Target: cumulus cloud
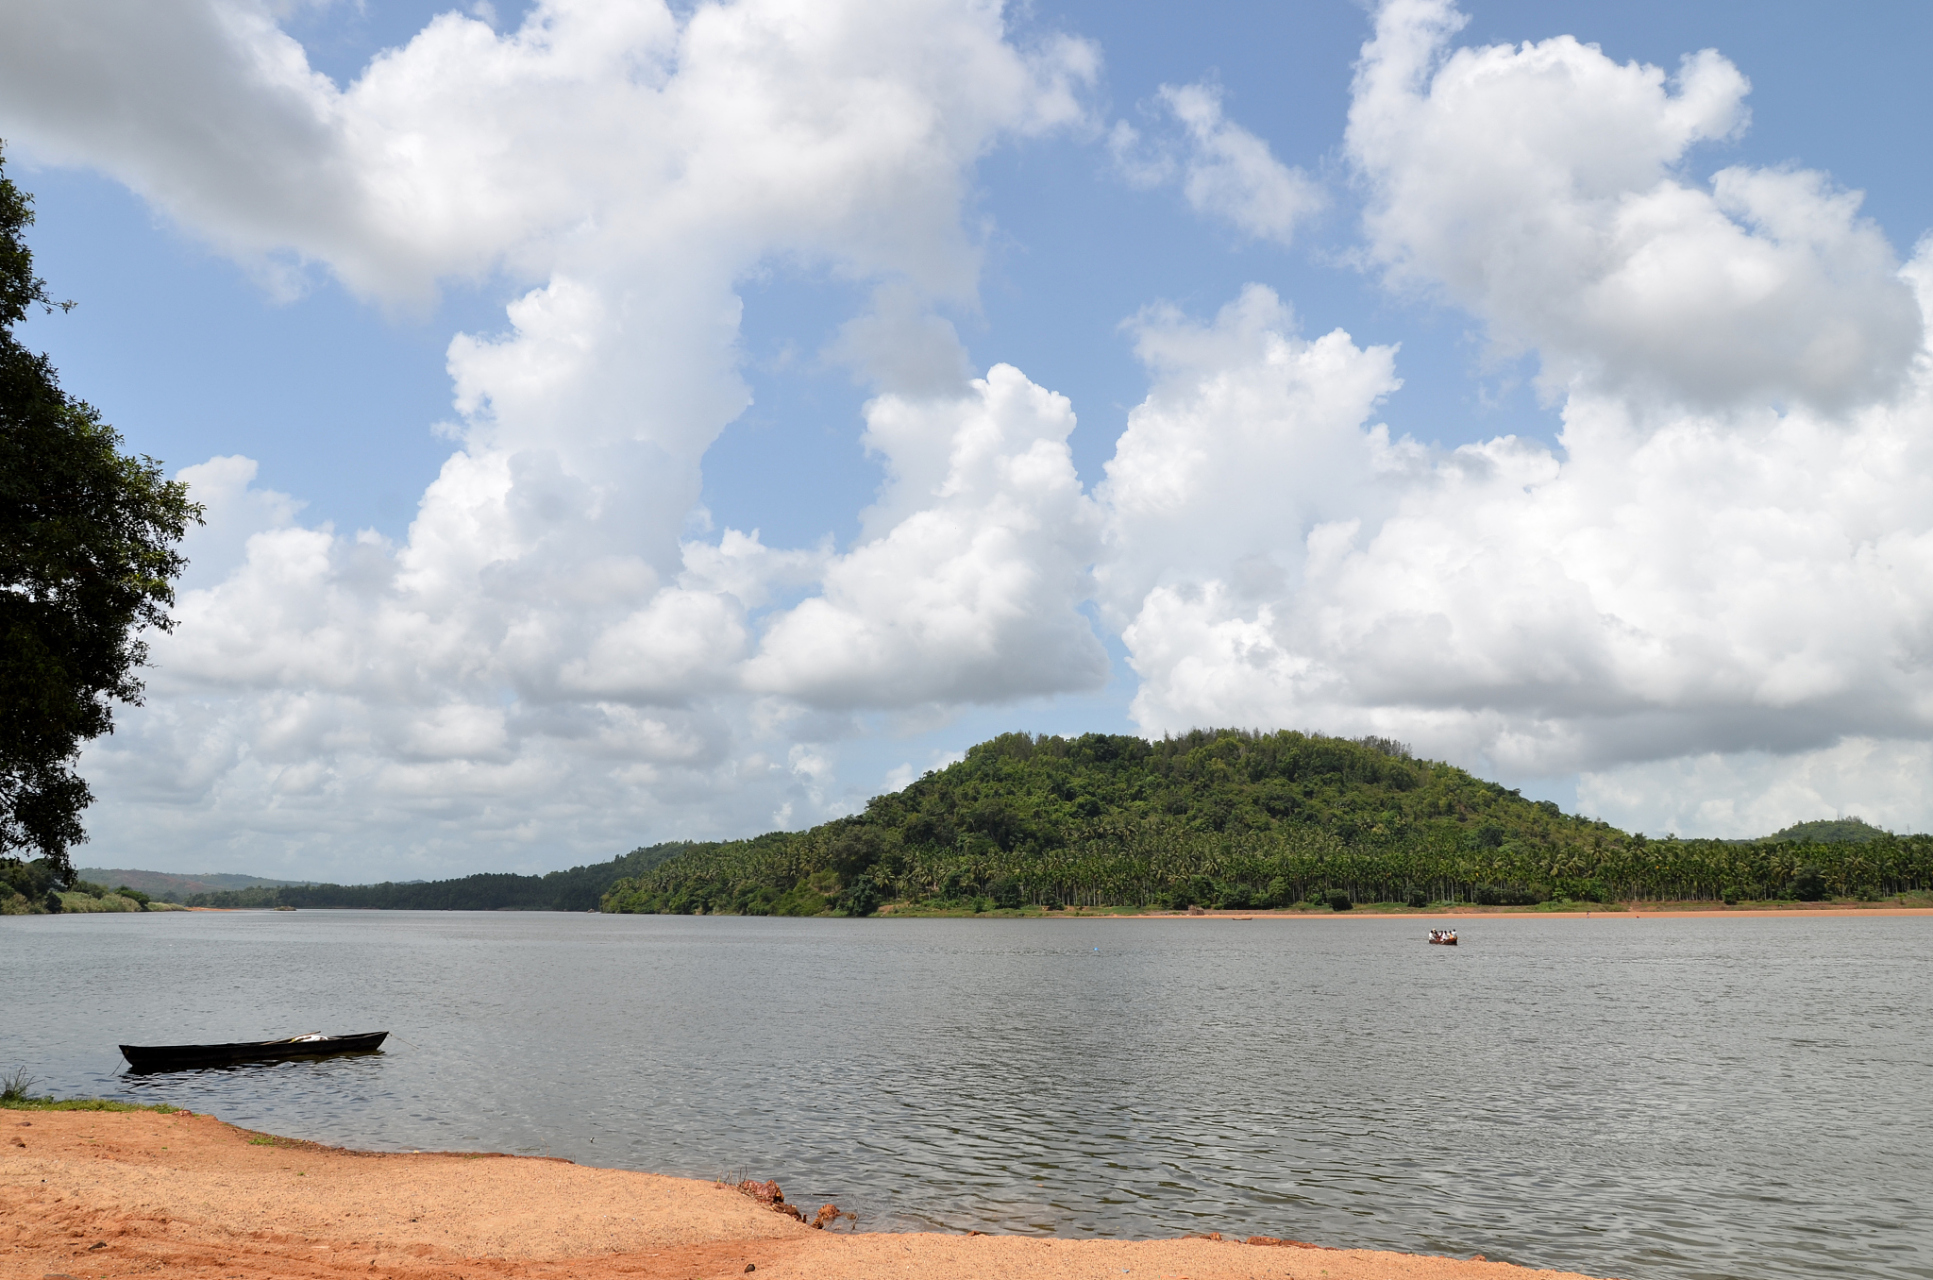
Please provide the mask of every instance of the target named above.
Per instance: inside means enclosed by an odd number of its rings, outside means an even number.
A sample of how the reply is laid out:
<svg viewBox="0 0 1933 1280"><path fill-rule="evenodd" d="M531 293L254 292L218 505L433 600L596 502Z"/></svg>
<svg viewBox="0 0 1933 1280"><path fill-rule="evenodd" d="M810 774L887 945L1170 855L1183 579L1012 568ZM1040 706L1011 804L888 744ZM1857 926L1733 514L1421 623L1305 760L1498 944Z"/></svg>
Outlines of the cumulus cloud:
<svg viewBox="0 0 1933 1280"><path fill-rule="evenodd" d="M1514 47L1453 48L1460 15L1434 0L1385 3L1358 68L1344 153L1365 195L1364 254L1388 288L1468 309L1499 348L1535 353L1564 424L1557 448L1510 436L1446 450L1376 421L1400 377L1399 351L1333 331L1311 337L1274 291L1252 285L1210 319L1151 305L1126 326L1150 380L1093 495L1082 490L1068 447L1075 407L1007 364L974 379L943 307L971 311L981 250L962 216L974 162L1001 141L1083 123L1097 53L1072 39L1019 48L986 0L756 0L682 8L546 0L513 32L450 12L344 86L323 78L255 0L81 1L9 12L0 46L0 127L42 158L98 166L287 291L324 269L380 305L412 306L453 278L493 279L512 296L500 331L457 334L448 347L456 444L402 540L303 524L297 499L257 488L248 458L216 458L181 473L209 509L174 635L157 640L151 702L89 751L98 838L172 859L208 851L350 876L556 863L638 840L807 823L853 806L832 742L868 713L919 716L1102 685L1108 661L1090 616L1121 637L1140 682L1131 711L1148 733L1226 722L1387 734L1483 769L1581 775L1586 807L1681 831L1779 826L1815 800L1898 820L1933 719L1933 364L1924 342L1933 249L1906 263L1827 176L1799 169L1694 171L1701 147L1745 128L1745 77L1710 51L1666 74L1567 38ZM749 400L737 372L740 280L800 262L871 294L825 352L871 387L863 435L886 477L851 546L768 547L755 529L690 538L704 451ZM1118 126L1110 141L1132 182L1176 184L1196 209L1257 238L1287 242L1320 195L1200 85L1162 90L1155 138ZM1729 789L1729 810L1696 800L1698 787Z"/></svg>
<svg viewBox="0 0 1933 1280"><path fill-rule="evenodd" d="M1156 97L1162 112L1180 126L1181 140L1149 139L1126 120L1116 122L1107 139L1118 170L1132 185L1150 189L1174 181L1197 213L1225 220L1250 237L1290 244L1300 225L1326 202L1320 186L1299 169L1282 164L1263 139L1225 117L1220 88L1211 84L1162 85Z"/></svg>
<svg viewBox="0 0 1933 1280"><path fill-rule="evenodd" d="M325 270L384 306L419 304L448 279L498 278L516 289L502 332L458 334L448 349L460 444L426 492L403 542L300 525L289 501L248 488L252 463L221 458L184 473L215 515L194 551L219 550L181 596L179 631L157 643L152 706L87 757L106 794L140 793L180 814L183 832L230 824L276 827L281 849L323 808L356 810L392 855L434 859L439 838L474 844L468 860L517 857L532 839L593 852L646 833L715 834L760 808L809 822L844 806L809 735L839 730L812 707L854 700L846 656L809 635L812 609L844 637L869 637L908 697L999 696L998 646L1040 640L1052 649L1017 686L1090 679L1098 642L1069 628L1087 564L1061 518L1084 501L1065 458L1065 414L996 424L982 454L964 443L953 489L922 496L881 542L830 562L830 547L788 551L730 529L715 543L682 540L706 448L748 401L738 373L739 280L778 261L878 285L874 318L847 331L852 357L888 396L969 395L957 339L929 310L936 298L972 303L980 248L960 216L973 162L995 143L1079 123L1097 54L1072 38L1015 45L995 4L950 0L888 6L767 0L691 7L545 0L512 32L448 12L341 87L318 72L256 0L89 1L9 13L0 47L0 123L34 155L106 170L215 246L297 289L304 271ZM929 572L979 597L949 623L928 623L866 582L896 568ZM818 593L760 637L759 613L818 584ZM934 409L942 454L986 416L948 425ZM944 670L979 643L978 673Z"/></svg>
<svg viewBox="0 0 1933 1280"><path fill-rule="evenodd" d="M825 567L822 592L774 620L745 675L750 688L811 703L841 707L902 707L927 702L990 702L1096 687L1106 680L1107 655L1077 605L1091 594L1088 572L1097 552L1098 514L1077 480L1066 439L1076 423L1069 402L1000 364L961 398L918 401L890 395L867 404L867 444L885 456L890 474L887 491L867 522L880 533Z"/></svg>
<svg viewBox="0 0 1933 1280"><path fill-rule="evenodd" d="M238 455L215 457L204 463L180 468L173 477L189 486L190 497L204 508L204 524L190 527L180 549L189 563L177 585L186 591L217 584L246 559L248 542L255 534L290 527L304 504L292 496L253 485L260 465L253 459Z"/></svg>
<svg viewBox="0 0 1933 1280"><path fill-rule="evenodd" d="M1784 756L1760 750L1628 765L1582 776L1578 803L1585 812L1619 813L1632 828L1655 834L1692 833L1733 839L1769 835L1796 823L1831 816L1856 816L1893 831L1925 831L1929 825L1924 783L1933 767L1933 743L1852 737L1827 748Z"/></svg>
<svg viewBox="0 0 1933 1280"><path fill-rule="evenodd" d="M1870 759L1908 759L1933 732L1933 455L1933 373L1920 320L1933 296L1926 252L1901 268L1880 234L1818 173L1725 169L1707 188L1683 176L1688 146L1742 126L1744 78L1714 53L1690 57L1674 80L1655 68L1617 65L1575 39L1475 50L1447 47L1461 19L1447 4L1391 0L1359 67L1347 146L1368 190L1365 235L1393 288L1435 290L1486 320L1496 341L1534 349L1563 408L1559 450L1511 436L1444 451L1392 436L1368 416L1392 375L1341 334L1304 344L1286 314L1253 291L1210 326L1180 325L1182 361L1143 341L1155 380L1109 467L1110 601L1141 682L1134 713L1149 732L1209 723L1300 724L1401 737L1435 754L1522 776L1583 772L1585 803L1644 824L1739 833L1823 800ZM1282 372L1327 344L1329 361L1297 383ZM1885 814L1897 790L1838 792ZM1736 809L1698 809L1686 798L1710 785Z"/></svg>
<svg viewBox="0 0 1933 1280"><path fill-rule="evenodd" d="M1745 127L1747 79L1715 50L1688 55L1673 76L1654 66L1618 64L1569 35L1534 44L1451 49L1448 42L1464 20L1448 0L1393 0L1382 7L1356 73L1345 146L1366 187L1368 250L1392 284L1434 291L1486 320L1500 345L1539 351L1549 387L1584 385L1706 407L1789 398L1833 411L1897 389L1921 344L1922 318L1883 233L1856 215L1861 198L1814 172L1726 168L1702 184L1686 173L1696 144L1727 139Z"/></svg>

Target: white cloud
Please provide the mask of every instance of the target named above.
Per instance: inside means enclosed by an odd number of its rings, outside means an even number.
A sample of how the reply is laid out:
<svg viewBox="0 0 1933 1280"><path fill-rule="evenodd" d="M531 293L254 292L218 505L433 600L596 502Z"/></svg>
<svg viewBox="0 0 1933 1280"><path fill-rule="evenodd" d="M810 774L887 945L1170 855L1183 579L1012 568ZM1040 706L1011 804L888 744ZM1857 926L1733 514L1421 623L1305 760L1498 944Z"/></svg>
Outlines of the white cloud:
<svg viewBox="0 0 1933 1280"><path fill-rule="evenodd" d="M889 5L761 0L690 8L547 0L509 34L451 12L338 88L254 0L185 0L138 6L89 1L9 13L0 47L0 128L41 158L102 168L221 249L298 289L302 271L324 269L384 305L415 305L448 279L503 276L519 290L501 334L458 334L448 348L460 440L401 543L298 525L290 501L247 488L252 463L220 459L185 472L215 516L195 547L210 560L181 597L179 631L157 641L151 704L87 754L103 795L140 797L94 814L101 840L124 838L156 804L174 816L145 829L183 848L272 831L276 849L316 854L353 825L369 842L331 850L358 874L461 855L464 866L607 852L645 834L713 834L761 808L808 822L842 805L810 736L843 731L806 702L878 701L824 662L811 662L811 611L791 610L765 638L760 695L742 692L762 610L828 576L813 604L840 633L874 637L906 695L937 698L1090 679L1098 645L1072 607L1084 585L1083 533L1056 527L1082 501L1060 433L962 460L959 487L904 510L885 541L829 563L830 547L787 552L730 529L716 543L684 541L705 450L748 400L737 374L740 281L777 261L879 286L874 329L849 329L850 352L887 395L965 392L957 339L929 314L934 298L973 303L979 240L960 217L972 163L997 141L1080 123L1096 53L1068 38L1017 48L995 4L958 0ZM897 563L980 593L964 612L931 624L865 583ZM1051 651L1009 678L992 656L1006 643L1042 641ZM971 540L951 560L930 540L950 532ZM944 672L978 645L977 671Z"/></svg>
<svg viewBox="0 0 1933 1280"><path fill-rule="evenodd" d="M1921 317L1882 232L1857 216L1859 194L1836 191L1821 173L1727 168L1703 186L1685 174L1695 144L1726 139L1745 127L1746 77L1713 50L1686 57L1674 77L1656 67L1617 63L1569 36L1519 46L1449 49L1448 39L1464 20L1447 0L1393 0L1382 7L1357 71L1345 145L1367 188L1369 250L1392 284L1436 291L1488 321L1498 344L1539 351L1549 387L1586 386L1708 407L1791 399L1834 411L1889 394L1899 386L1921 342Z"/></svg>
<svg viewBox="0 0 1933 1280"><path fill-rule="evenodd" d="M1702 752L1827 750L1846 735L1911 739L1933 733L1933 632L1933 388L1922 375L1906 398L1839 418L1773 410L1643 419L1619 401L1573 394L1565 408L1564 455L1509 437L1438 454L1396 441L1360 417L1307 447L1317 466L1300 472L1301 451L1280 447L1281 399L1238 402L1209 393L1281 376L1265 354L1295 340L1279 332L1241 358L1166 375L1132 421L1109 482L1138 447L1141 422L1156 419L1192 455L1153 474L1239 476L1144 502L1113 507L1110 527L1124 558L1107 566L1133 664L1143 680L1134 711L1150 732L1206 723L1298 724L1391 735L1480 767L1540 775L1599 769ZM1152 509L1178 529L1213 523L1217 509L1233 513L1225 533L1177 537L1172 562ZM1359 364L1369 357L1343 342L1337 350ZM1271 532L1256 519L1265 510L1282 522ZM1337 396L1338 425L1354 407Z"/></svg>
<svg viewBox="0 0 1933 1280"><path fill-rule="evenodd" d="M1092 497L1071 462L1072 405L1006 364L973 381L941 303L971 312L980 245L961 217L973 162L1001 140L1080 123L1097 55L1075 41L1016 49L991 3L755 0L689 9L549 0L513 33L448 13L343 88L314 73L265 8L243 0L89 1L10 12L0 50L0 127L42 156L104 168L213 243L296 289L305 270L327 270L384 305L410 305L456 277L512 281L505 330L450 342L458 442L401 542L301 524L295 499L256 489L247 458L217 458L181 473L210 507L174 635L157 640L151 703L88 751L98 839L168 863L213 852L315 874L402 875L602 857L636 839L743 831L748 813L795 825L847 810L834 742L870 710L909 719L1102 684L1108 663L1085 606L1122 637L1141 682L1132 711L1147 732L1226 723L1385 733L1484 769L1583 774L1585 804L1648 827L1770 828L1816 801L1904 823L1933 719L1933 377L1922 318L1933 295L1933 249L1906 264L1822 174L1733 167L1696 180L1696 147L1744 127L1744 77L1713 52L1677 72L1614 63L1578 41L1454 51L1455 10L1422 0L1385 4L1359 69L1345 151L1365 190L1367 252L1390 287L1468 308L1501 348L1535 351L1564 417L1560 448L1509 437L1442 451L1374 422L1399 377L1398 352L1336 331L1308 339L1275 293L1252 285L1207 323L1151 306L1128 326L1151 381ZM738 374L739 282L778 263L801 264L872 291L827 352L874 386L864 428L887 476L853 546L766 547L755 529L691 539L703 453L748 400ZM1195 86L1162 90L1168 142L1114 132L1131 181L1177 183L1198 211L1283 242L1315 206L1316 189Z"/></svg>
<svg viewBox="0 0 1933 1280"><path fill-rule="evenodd" d="M899 707L925 702L989 702L1096 687L1106 679L1106 654L1077 605L1090 594L1089 571L1097 550L1098 514L1078 483L1066 441L1075 421L1068 400L1036 386L1011 366L999 365L960 398L918 400L884 395L867 405L868 445L886 456L890 475L887 491L867 522L876 535L825 567L822 592L774 620L745 675L751 689L834 707Z"/></svg>
<svg viewBox="0 0 1933 1280"><path fill-rule="evenodd" d="M1753 750L1729 755L1713 754L1626 766L1581 777L1579 805L1586 812L1620 813L1632 828L1654 834L1694 833L1732 839L1769 835L1795 823L1833 816L1856 816L1893 831L1926 831L1929 817L1925 781L1933 767L1933 743L1853 737L1821 750L1785 755Z"/></svg>
<svg viewBox="0 0 1933 1280"><path fill-rule="evenodd" d="M1149 732L1207 723L1284 724L1387 734L1480 768L1523 775L1586 772L1580 795L1615 819L1729 833L1792 817L1831 794L1891 816L1910 811L1899 767L1875 768L1873 791L1839 785L1870 761L1909 760L1933 732L1933 369L1922 340L1933 269L1925 252L1902 270L1878 234L1817 174L1728 169L1705 191L1678 177L1688 144L1740 125L1743 78L1713 53L1689 59L1672 92L1656 69L1616 65L1577 41L1451 52L1442 43L1461 21L1447 5L1399 0L1384 7L1358 75L1348 143L1371 193L1365 227L1394 287L1438 289L1489 322L1494 338L1536 349L1564 406L1560 452L1511 436L1445 452L1390 438L1366 416L1389 375L1340 334L1299 347L1287 316L1252 292L1211 327L1179 326L1187 359L1155 364L1155 391L1135 413L1108 475L1111 545L1120 556L1102 570L1141 685L1134 714ZM1287 353L1332 346L1329 367L1286 380ZM1694 795L1730 797L1700 810Z"/></svg>
<svg viewBox="0 0 1933 1280"><path fill-rule="evenodd" d="M204 463L180 468L173 477L187 485L191 499L204 508L204 524L191 526L179 549L189 563L177 586L184 591L217 584L245 560L248 540L257 533L290 527L304 504L289 495L252 486L259 464L251 458L236 455L213 458Z"/></svg>
<svg viewBox="0 0 1933 1280"><path fill-rule="evenodd" d="M1178 145L1161 140L1150 141L1125 120L1115 122L1107 141L1118 171L1131 184L1146 189L1177 181L1191 207L1198 213L1224 219L1249 236L1289 245L1301 224L1326 203L1320 186L1302 171L1276 159L1266 141L1224 116L1220 88L1207 84L1161 86L1157 96L1163 110L1181 127L1183 141Z"/></svg>
<svg viewBox="0 0 1933 1280"><path fill-rule="evenodd" d="M1155 378L1148 398L1132 411L1097 495L1108 507L1108 553L1099 571L1103 599L1117 623L1129 620L1149 590L1159 584L1192 584L1224 572L1251 596L1292 587L1303 530L1318 522L1353 517L1374 500L1375 446L1360 428L1378 400L1398 387L1392 348L1358 349L1340 329L1312 342L1296 336L1292 315L1271 290L1252 285L1210 325L1194 325L1170 308L1150 308L1132 323L1137 352Z"/></svg>

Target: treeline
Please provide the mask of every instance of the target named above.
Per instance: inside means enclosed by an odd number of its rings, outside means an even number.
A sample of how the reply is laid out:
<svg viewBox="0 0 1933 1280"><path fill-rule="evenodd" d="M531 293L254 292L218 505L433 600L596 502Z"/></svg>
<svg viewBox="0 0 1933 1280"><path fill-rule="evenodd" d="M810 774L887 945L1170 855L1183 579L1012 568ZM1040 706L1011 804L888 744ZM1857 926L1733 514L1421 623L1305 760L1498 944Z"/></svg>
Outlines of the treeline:
<svg viewBox="0 0 1933 1280"><path fill-rule="evenodd" d="M584 911L595 909L613 884L626 877L637 877L692 848L688 843L672 842L637 849L611 861L538 875L484 873L450 880L349 886L330 884L264 886L189 895L186 905L235 908L348 908L402 910L495 910Z"/></svg>
<svg viewBox="0 0 1933 1280"><path fill-rule="evenodd" d="M1566 898L1578 901L1872 897L1933 887L1933 838L1882 836L1856 843L1647 840L1534 801L1446 764L1417 760L1395 741L1213 729L1155 742L1125 736L1039 737L1009 734L973 748L964 761L871 802L864 814L806 831L692 846L675 859L611 885L601 909L620 912L866 915L889 900L950 906L1129 906L1265 908L1326 901L1530 903Z"/></svg>

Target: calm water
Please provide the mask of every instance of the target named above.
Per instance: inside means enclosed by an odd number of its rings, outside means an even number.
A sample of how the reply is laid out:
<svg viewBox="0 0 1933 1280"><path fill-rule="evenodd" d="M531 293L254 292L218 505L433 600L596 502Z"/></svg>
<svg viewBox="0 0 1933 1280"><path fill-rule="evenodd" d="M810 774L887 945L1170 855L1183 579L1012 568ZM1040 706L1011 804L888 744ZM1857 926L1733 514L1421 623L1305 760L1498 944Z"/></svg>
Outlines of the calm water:
<svg viewBox="0 0 1933 1280"><path fill-rule="evenodd" d="M792 1200L857 1208L863 1229L941 1227L1133 1237L1205 1230L1495 1258L1628 1277L1933 1277L1933 970L1933 919L1463 920L1460 949L1426 946L1423 921L810 921L515 914L305 912L10 918L0 921L0 1069L22 1064L53 1091L163 1100L269 1131L367 1147L510 1150L689 1175L777 1177ZM122 1076L115 1046L383 1028L396 1033L381 1056L140 1078Z"/></svg>

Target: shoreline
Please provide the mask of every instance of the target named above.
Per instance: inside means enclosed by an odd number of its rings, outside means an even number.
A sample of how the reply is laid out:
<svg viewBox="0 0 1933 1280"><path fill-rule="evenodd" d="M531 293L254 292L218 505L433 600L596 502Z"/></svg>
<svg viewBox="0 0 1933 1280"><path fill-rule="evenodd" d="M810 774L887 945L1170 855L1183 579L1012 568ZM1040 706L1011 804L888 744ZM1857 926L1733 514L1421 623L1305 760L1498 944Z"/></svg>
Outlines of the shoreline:
<svg viewBox="0 0 1933 1280"><path fill-rule="evenodd" d="M1204 909L1192 912L1099 908L1069 908L1050 912L1033 909L991 911L979 913L881 909L876 918L909 919L1259 920L1516 919L1760 918L1933 917L1933 906L1833 903L1810 906L1725 906L1703 902L1607 903L1586 907L1578 905L1555 910L1532 907L1492 907L1464 904L1435 910L1387 907L1374 903L1344 911L1285 909Z"/></svg>
<svg viewBox="0 0 1933 1280"><path fill-rule="evenodd" d="M362 1152L257 1133L189 1112L0 1110L0 1248L8 1273L72 1276L161 1271L172 1276L257 1280L356 1276L424 1280L461 1268L464 1275L571 1277L575 1280L688 1280L759 1273L780 1280L1073 1280L1098 1274L1187 1277L1193 1280L1588 1280L1580 1275L1483 1260L1339 1249L1284 1239L1199 1236L1131 1241L981 1234L883 1233L815 1229L725 1184L578 1165L560 1158L456 1152Z"/></svg>

